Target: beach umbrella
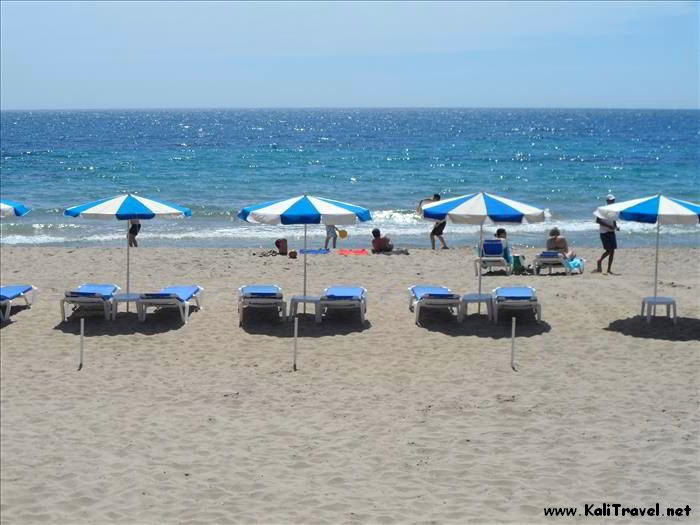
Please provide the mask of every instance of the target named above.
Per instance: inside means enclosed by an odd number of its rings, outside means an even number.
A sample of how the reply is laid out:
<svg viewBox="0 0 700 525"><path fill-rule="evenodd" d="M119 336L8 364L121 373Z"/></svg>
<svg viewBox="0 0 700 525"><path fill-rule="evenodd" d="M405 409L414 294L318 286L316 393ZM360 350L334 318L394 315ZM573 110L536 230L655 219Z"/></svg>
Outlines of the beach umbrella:
<svg viewBox="0 0 700 525"><path fill-rule="evenodd" d="M190 209L165 202L131 194L125 194L68 208L64 212L65 216L107 220L114 219L126 221L133 219L146 220L158 217L167 218L178 218L193 215ZM128 232L129 226L127 222L127 265L126 290L129 295L130 273L130 252L128 240Z"/></svg>
<svg viewBox="0 0 700 525"><path fill-rule="evenodd" d="M480 224L480 232L479 251L483 242L483 226L486 221L490 221L494 223L532 223L543 222L546 217L546 210L537 208L520 202L483 192L479 192L438 201L423 206L422 214L425 219L437 221L449 220L455 223L466 224ZM481 294L482 287L481 282L481 265L479 265L479 294Z"/></svg>
<svg viewBox="0 0 700 525"><path fill-rule="evenodd" d="M681 200L658 195L641 198L598 207L594 215L606 219L614 220L618 219L650 224L656 224L656 245L654 283L654 297L657 298L658 282L658 266L660 230L661 224L700 224L700 205Z"/></svg>
<svg viewBox="0 0 700 525"><path fill-rule="evenodd" d="M237 215L239 219L252 223L278 225L304 224L304 279L303 292L306 297L307 271L306 257L307 239L307 224L345 225L372 220L369 210L352 204L320 197L303 195L287 199L267 202L242 208Z"/></svg>
<svg viewBox="0 0 700 525"><path fill-rule="evenodd" d="M7 199L0 199L0 218L4 218L14 216L23 216L27 214L30 210L30 209L18 202Z"/></svg>

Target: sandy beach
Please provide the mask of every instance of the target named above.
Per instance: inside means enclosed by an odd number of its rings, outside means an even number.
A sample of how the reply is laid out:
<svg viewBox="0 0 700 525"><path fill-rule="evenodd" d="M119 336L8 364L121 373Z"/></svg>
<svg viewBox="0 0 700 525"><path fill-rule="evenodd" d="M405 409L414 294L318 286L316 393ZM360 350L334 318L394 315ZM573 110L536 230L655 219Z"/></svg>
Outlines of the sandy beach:
<svg viewBox="0 0 700 525"><path fill-rule="evenodd" d="M77 372L79 343L77 315L60 323L59 301L64 291L85 282L113 282L125 288L125 249L4 247L0 250L3 284L31 283L40 289L34 308L13 307L12 320L0 329L1 511L2 524L315 523L697 523L700 515L700 321L698 249L664 249L660 255L659 294L676 297L679 323L658 317L648 326L639 316L641 298L653 293L654 250L625 248L616 254L615 276L591 274L599 249L578 250L588 263L583 276L484 276L485 290L504 285L533 285L543 306L543 324L523 313L517 315L516 373L510 369L510 315L494 326L472 309L462 325L439 312L427 312L420 327L408 309L407 287L413 284L444 284L458 293L476 292L472 250L411 250L410 256L309 256L309 293L317 294L330 284L358 284L368 288L369 304L365 326L353 315L338 314L316 326L310 314L300 319L299 371L291 372L293 328L257 313L244 328L239 328L235 293L242 284L275 283L283 287L287 298L302 292L302 260L256 256L253 250L140 248L132 252L131 291L154 291L171 284L203 285L203 310L193 312L185 327L175 312L157 312L142 323L122 308L114 323L94 315L86 318L85 368ZM544 507L601 505L605 502L631 507L692 507L690 517L545 518ZM530 263L536 250L524 250Z"/></svg>

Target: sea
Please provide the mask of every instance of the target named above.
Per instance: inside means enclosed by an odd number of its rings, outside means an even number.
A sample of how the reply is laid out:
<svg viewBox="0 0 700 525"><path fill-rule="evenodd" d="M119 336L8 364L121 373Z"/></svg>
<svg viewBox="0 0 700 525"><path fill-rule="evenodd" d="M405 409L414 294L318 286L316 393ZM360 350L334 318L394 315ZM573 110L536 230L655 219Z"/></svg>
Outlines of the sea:
<svg viewBox="0 0 700 525"><path fill-rule="evenodd" d="M700 110L512 109L215 109L207 110L0 111L0 196L25 203L33 210L25 217L5 219L0 223L0 243L8 245L47 246L113 246L125 244L125 222L63 217L64 208L128 192L191 207L192 218L145 220L139 238L142 246L272 248L275 238L286 237L293 246L303 237L303 226L261 226L238 221L236 211L247 205L306 194L350 202L370 209L373 221L347 227L349 238L339 241L339 247L367 247L372 228L379 227L397 246L428 247L431 225L416 214L417 202L438 192L443 198L484 191L550 210L546 223L507 226L510 243L543 247L547 231L556 224L574 246L598 246L600 241L593 213L610 192L620 201L659 193L694 202L700 201ZM655 226L623 221L618 238L620 248L652 245L655 241ZM662 246L699 245L698 226L662 226ZM448 224L444 236L451 246L474 246L478 241L479 226ZM326 237L323 225L308 226L309 245L320 246ZM497 225L485 224L485 233L491 236Z"/></svg>

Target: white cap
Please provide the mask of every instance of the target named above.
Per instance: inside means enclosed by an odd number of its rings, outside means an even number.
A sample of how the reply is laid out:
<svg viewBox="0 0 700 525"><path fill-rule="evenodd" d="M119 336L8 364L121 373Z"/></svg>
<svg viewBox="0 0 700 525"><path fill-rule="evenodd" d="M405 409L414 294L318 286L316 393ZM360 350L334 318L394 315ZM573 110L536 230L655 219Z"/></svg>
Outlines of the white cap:
<svg viewBox="0 0 700 525"><path fill-rule="evenodd" d="M615 196L612 194L608 194L606 198L606 199L609 203L611 201L615 201Z"/></svg>

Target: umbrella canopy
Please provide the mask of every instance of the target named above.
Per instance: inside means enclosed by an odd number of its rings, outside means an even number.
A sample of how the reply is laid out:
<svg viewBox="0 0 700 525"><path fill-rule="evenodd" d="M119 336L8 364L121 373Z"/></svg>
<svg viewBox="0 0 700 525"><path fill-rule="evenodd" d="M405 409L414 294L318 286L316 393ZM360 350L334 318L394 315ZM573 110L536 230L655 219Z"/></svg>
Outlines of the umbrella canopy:
<svg viewBox="0 0 700 525"><path fill-rule="evenodd" d="M128 220L136 219L146 220L158 217L167 218L178 218L193 215L190 209L162 201L147 198L131 194L125 194L67 208L64 212L64 216L109 220L107 219ZM130 248L127 234L127 295L130 291Z"/></svg>
<svg viewBox="0 0 700 525"><path fill-rule="evenodd" d="M12 216L23 216L27 214L30 210L30 209L18 202L7 199L0 199L0 217L4 218Z"/></svg>
<svg viewBox="0 0 700 525"><path fill-rule="evenodd" d="M657 297L658 285L658 267L660 224L700 224L700 205L689 202L660 195L655 195L650 197L640 198L598 207L594 215L606 219L615 220L619 219L657 225L654 289L654 297Z"/></svg>
<svg viewBox="0 0 700 525"><path fill-rule="evenodd" d="M239 218L248 222L273 225L280 224L286 225L291 224L331 224L335 225L354 224L357 220L364 221L371 220L370 212L365 208L339 201L323 198L304 195L283 200L267 202L243 208L238 214Z"/></svg>
<svg viewBox="0 0 700 525"><path fill-rule="evenodd" d="M307 236L307 224L344 225L371 220L371 215L368 209L351 204L326 198L303 195L287 199L267 202L245 207L237 213L238 218L251 223L277 225L304 224L304 279L303 292L306 296L307 273L306 260Z"/></svg>
<svg viewBox="0 0 700 525"><path fill-rule="evenodd" d="M602 206L597 209L597 213L603 217L613 220L619 219L652 224L698 224L700 220L700 205L659 195L648 197Z"/></svg>
<svg viewBox="0 0 700 525"><path fill-rule="evenodd" d="M439 221L448 219L455 223L482 224L488 219L494 222L513 223L532 222L541 222L545 220L545 210L541 209L516 201L484 192L481 192L438 201L425 205L422 210L424 218Z"/></svg>
<svg viewBox="0 0 700 525"><path fill-rule="evenodd" d="M72 207L65 210L63 215L75 217L82 217L96 219L116 219L120 220L141 219L151 219L157 217L168 217L175 218L193 215L190 209L168 203L131 194L127 194L96 201Z"/></svg>
<svg viewBox="0 0 700 525"><path fill-rule="evenodd" d="M471 224L480 224L479 257L481 257L481 246L483 242L483 225L488 220L497 223L520 223L525 222L532 223L543 222L547 214L546 210L537 208L514 200L484 192L471 194L438 201L423 206L422 213L425 219L440 221L448 219L454 223ZM479 264L479 294L481 294L482 287L481 282L481 264Z"/></svg>

